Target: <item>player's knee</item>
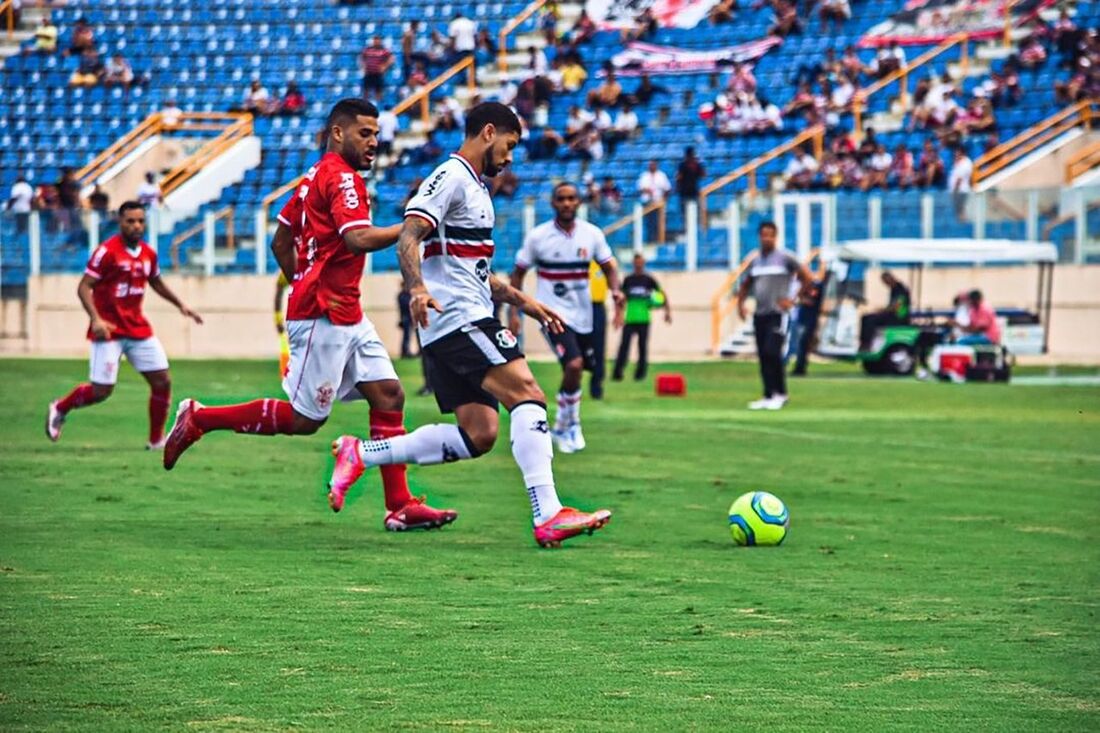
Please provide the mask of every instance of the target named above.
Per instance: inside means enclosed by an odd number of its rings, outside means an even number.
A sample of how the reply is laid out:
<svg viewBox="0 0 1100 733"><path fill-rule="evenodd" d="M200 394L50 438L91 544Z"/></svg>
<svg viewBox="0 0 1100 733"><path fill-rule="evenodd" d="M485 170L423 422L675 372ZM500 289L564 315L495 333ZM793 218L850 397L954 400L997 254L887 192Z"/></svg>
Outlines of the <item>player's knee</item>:
<svg viewBox="0 0 1100 733"><path fill-rule="evenodd" d="M546 399L545 394L533 376L525 377L518 386L515 403L532 401L545 403Z"/></svg>
<svg viewBox="0 0 1100 733"><path fill-rule="evenodd" d="M110 397L113 392L114 385L97 384L93 384L93 390L92 399L96 402L100 402L105 400Z"/></svg>
<svg viewBox="0 0 1100 733"><path fill-rule="evenodd" d="M566 377L573 378L579 378L582 374L584 363L580 356L565 363L563 370Z"/></svg>
<svg viewBox="0 0 1100 733"><path fill-rule="evenodd" d="M479 456L491 451L494 446L497 437L498 429L496 425L481 425L463 429L472 446Z"/></svg>
<svg viewBox="0 0 1100 733"><path fill-rule="evenodd" d="M405 402L405 394L400 382L395 381L386 383L380 388L376 403L371 405L377 409L389 411L403 411Z"/></svg>
<svg viewBox="0 0 1100 733"><path fill-rule="evenodd" d="M164 376L155 378L150 381L150 388L156 392L167 392L171 390L171 379L166 373Z"/></svg>
<svg viewBox="0 0 1100 733"><path fill-rule="evenodd" d="M294 435L311 435L316 433L324 425L325 420L316 421L295 412L292 427Z"/></svg>

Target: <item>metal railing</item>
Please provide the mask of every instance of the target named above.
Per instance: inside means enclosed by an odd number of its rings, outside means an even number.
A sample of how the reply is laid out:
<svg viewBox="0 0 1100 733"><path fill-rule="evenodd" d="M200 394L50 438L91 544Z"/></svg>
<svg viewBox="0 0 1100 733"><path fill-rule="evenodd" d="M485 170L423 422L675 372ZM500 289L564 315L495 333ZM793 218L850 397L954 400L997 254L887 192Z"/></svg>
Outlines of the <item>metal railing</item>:
<svg viewBox="0 0 1100 733"><path fill-rule="evenodd" d="M659 202L652 202L647 205L624 216L603 228L604 235L609 235L620 230L657 211L657 242L663 244L666 239L667 211L668 199L667 197Z"/></svg>
<svg viewBox="0 0 1100 733"><path fill-rule="evenodd" d="M239 142L253 133L253 119L251 114L191 113L192 119L199 115L233 121L214 138L206 143L194 153L168 172L161 181L162 194L167 196L200 171L208 164ZM213 130L220 129L220 126L203 126L199 123L189 126L185 120L183 125L172 129Z"/></svg>
<svg viewBox="0 0 1100 733"><path fill-rule="evenodd" d="M170 258L173 269L178 269L180 264L179 259L180 250L183 244L197 235L205 233L208 226L207 217L203 217L199 222L173 238L170 249ZM215 224L219 221L227 218L226 229L226 245L228 249L234 250L236 245L236 237L235 210L233 206L229 205L214 212L211 222Z"/></svg>
<svg viewBox="0 0 1100 733"><path fill-rule="evenodd" d="M1079 126L1088 130L1092 128L1093 118L1100 118L1100 99L1090 99L1081 101L1067 107L1009 140L988 151L975 161L972 182L977 185L1054 139Z"/></svg>
<svg viewBox="0 0 1100 733"><path fill-rule="evenodd" d="M6 29L6 34L8 42L14 42L15 22L14 4L13 0L5 0L0 3L0 12L5 18L4 22Z"/></svg>
<svg viewBox="0 0 1100 733"><path fill-rule="evenodd" d="M519 13L501 28L498 41L498 68L501 74L506 73L508 65L507 61L508 49L507 43L509 35L513 32L524 22L546 5L547 0L534 0Z"/></svg>
<svg viewBox="0 0 1100 733"><path fill-rule="evenodd" d="M1097 140L1073 155L1066 165L1064 180L1065 184L1071 184L1076 178L1100 165L1100 140Z"/></svg>

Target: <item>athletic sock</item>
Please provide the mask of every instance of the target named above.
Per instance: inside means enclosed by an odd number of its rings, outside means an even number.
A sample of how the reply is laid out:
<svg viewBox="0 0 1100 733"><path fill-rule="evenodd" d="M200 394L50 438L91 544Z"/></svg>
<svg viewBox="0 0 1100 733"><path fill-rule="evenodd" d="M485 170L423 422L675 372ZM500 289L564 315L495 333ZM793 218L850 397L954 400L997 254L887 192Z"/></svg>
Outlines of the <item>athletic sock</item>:
<svg viewBox="0 0 1100 733"><path fill-rule="evenodd" d="M171 391L169 386L165 388L153 388L148 401L149 427L149 442L154 445L163 439L168 412L171 401Z"/></svg>
<svg viewBox="0 0 1100 733"><path fill-rule="evenodd" d="M557 395L557 408L554 428L555 432L561 432L570 426L569 416L569 405L567 395L564 391L559 391Z"/></svg>
<svg viewBox="0 0 1100 733"><path fill-rule="evenodd" d="M560 511L562 506L556 493L552 469L553 449L548 427L546 408L544 404L537 402L522 402L511 409L511 445L514 458L522 473L532 508L535 523L540 524L550 519Z"/></svg>
<svg viewBox="0 0 1100 733"><path fill-rule="evenodd" d="M57 408L63 413L94 403L94 388L92 384L88 383L82 383L73 388L71 392L57 402Z"/></svg>
<svg viewBox="0 0 1100 733"><path fill-rule="evenodd" d="M565 393L564 396L568 406L568 422L567 427L580 423L580 407L582 395L582 390L579 389L571 393Z"/></svg>
<svg viewBox="0 0 1100 733"><path fill-rule="evenodd" d="M365 464L372 466L387 466L395 464L433 465L441 463L474 458L479 455L466 433L458 426L450 424L431 424L419 428L410 433L390 438L361 441L360 456Z"/></svg>
<svg viewBox="0 0 1100 733"><path fill-rule="evenodd" d="M279 434L292 434L294 415L293 408L289 402L272 399L262 399L235 405L212 407L204 407L195 411L192 418L195 425L205 432L220 430L232 430L239 433L270 435Z"/></svg>
<svg viewBox="0 0 1100 733"><path fill-rule="evenodd" d="M395 512L407 505L413 499L408 487L406 464L402 462L380 466L380 472L382 479L386 510ZM393 439L406 435L403 412L381 410L372 408L369 413L371 441Z"/></svg>

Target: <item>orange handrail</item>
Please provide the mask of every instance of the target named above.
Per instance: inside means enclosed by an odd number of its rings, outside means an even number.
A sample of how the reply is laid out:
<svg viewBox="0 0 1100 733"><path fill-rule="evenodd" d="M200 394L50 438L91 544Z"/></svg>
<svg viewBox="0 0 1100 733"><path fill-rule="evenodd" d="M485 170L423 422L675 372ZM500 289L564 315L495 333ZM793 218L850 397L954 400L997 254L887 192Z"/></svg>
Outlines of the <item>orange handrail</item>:
<svg viewBox="0 0 1100 733"><path fill-rule="evenodd" d="M644 207L641 214L645 216L655 211L659 211L657 239L658 243L664 243L666 235L667 209L668 199L666 198L657 202L652 202ZM630 224L635 219L635 214L633 213L624 216L603 228L604 235L608 235L620 230Z"/></svg>
<svg viewBox="0 0 1100 733"><path fill-rule="evenodd" d="M173 270L179 268L179 251L182 243L205 230L205 216L204 219L178 235L173 239L170 251L170 256ZM227 205L213 214L215 223L224 218L228 217L226 232L227 245L230 250L235 249L235 220L234 216L235 210L232 205Z"/></svg>
<svg viewBox="0 0 1100 733"><path fill-rule="evenodd" d="M0 2L0 13L4 14L6 19L5 23L6 27L7 40L11 43L14 39L15 22L14 13L14 4L13 0L4 0L4 2Z"/></svg>
<svg viewBox="0 0 1100 733"><path fill-rule="evenodd" d="M1064 182L1068 184L1072 183L1076 178L1088 171L1100 165L1100 140L1097 140L1072 156L1070 160L1066 163Z"/></svg>
<svg viewBox="0 0 1100 733"><path fill-rule="evenodd" d="M500 31L499 35L498 52L498 67L500 72L503 73L507 71L507 38L518 27L546 4L549 0L534 0L530 4L523 9L520 13L505 24Z"/></svg>
<svg viewBox="0 0 1100 733"><path fill-rule="evenodd" d="M853 131L858 139L862 134L863 126L862 120L867 98L900 79L901 85L900 99L904 105L908 105L908 93L909 77L914 71L961 43L960 62L965 69L969 64L969 35L962 33L952 37L940 45L920 55L911 62L864 88L857 91L852 99Z"/></svg>
<svg viewBox="0 0 1100 733"><path fill-rule="evenodd" d="M225 152L231 147L253 133L253 119L251 114L244 113L231 116L236 119L216 137L208 141L194 153L169 171L160 182L163 195L167 196L200 171L209 163ZM188 129L184 126L175 129Z"/></svg>
<svg viewBox="0 0 1100 733"><path fill-rule="evenodd" d="M813 144L815 157L820 159L823 153L825 129L823 125L816 125L807 129L768 152L754 159L700 189L700 224L704 227L707 220L707 199L709 195L743 177L749 176L749 189L754 195L757 189L756 175L761 166L782 155L809 142Z"/></svg>
<svg viewBox="0 0 1100 733"><path fill-rule="evenodd" d="M1076 103L1067 107L982 155L975 161L972 182L976 185L1002 170L1048 142L1079 126L1091 130L1093 118L1100 119L1100 99L1088 99Z"/></svg>
<svg viewBox="0 0 1100 733"><path fill-rule="evenodd" d="M301 175L283 184L265 196L262 200L262 204L265 208L282 196L296 187L301 179Z"/></svg>

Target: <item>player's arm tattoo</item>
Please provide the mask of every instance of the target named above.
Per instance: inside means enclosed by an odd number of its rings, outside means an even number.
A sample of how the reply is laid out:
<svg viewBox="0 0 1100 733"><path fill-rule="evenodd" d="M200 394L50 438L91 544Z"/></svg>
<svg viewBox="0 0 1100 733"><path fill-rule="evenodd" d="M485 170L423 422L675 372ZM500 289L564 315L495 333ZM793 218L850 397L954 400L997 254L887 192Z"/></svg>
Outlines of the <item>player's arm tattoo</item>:
<svg viewBox="0 0 1100 733"><path fill-rule="evenodd" d="M490 278L489 285L490 283L491 296L494 301L515 306L523 306L526 302L526 296L519 290L513 287L506 282L495 276Z"/></svg>
<svg viewBox="0 0 1100 733"><path fill-rule="evenodd" d="M397 253L401 272L403 276L406 290L411 291L415 289L424 287L421 271L420 244L433 228L429 222L417 216L407 216L404 221L397 243Z"/></svg>

